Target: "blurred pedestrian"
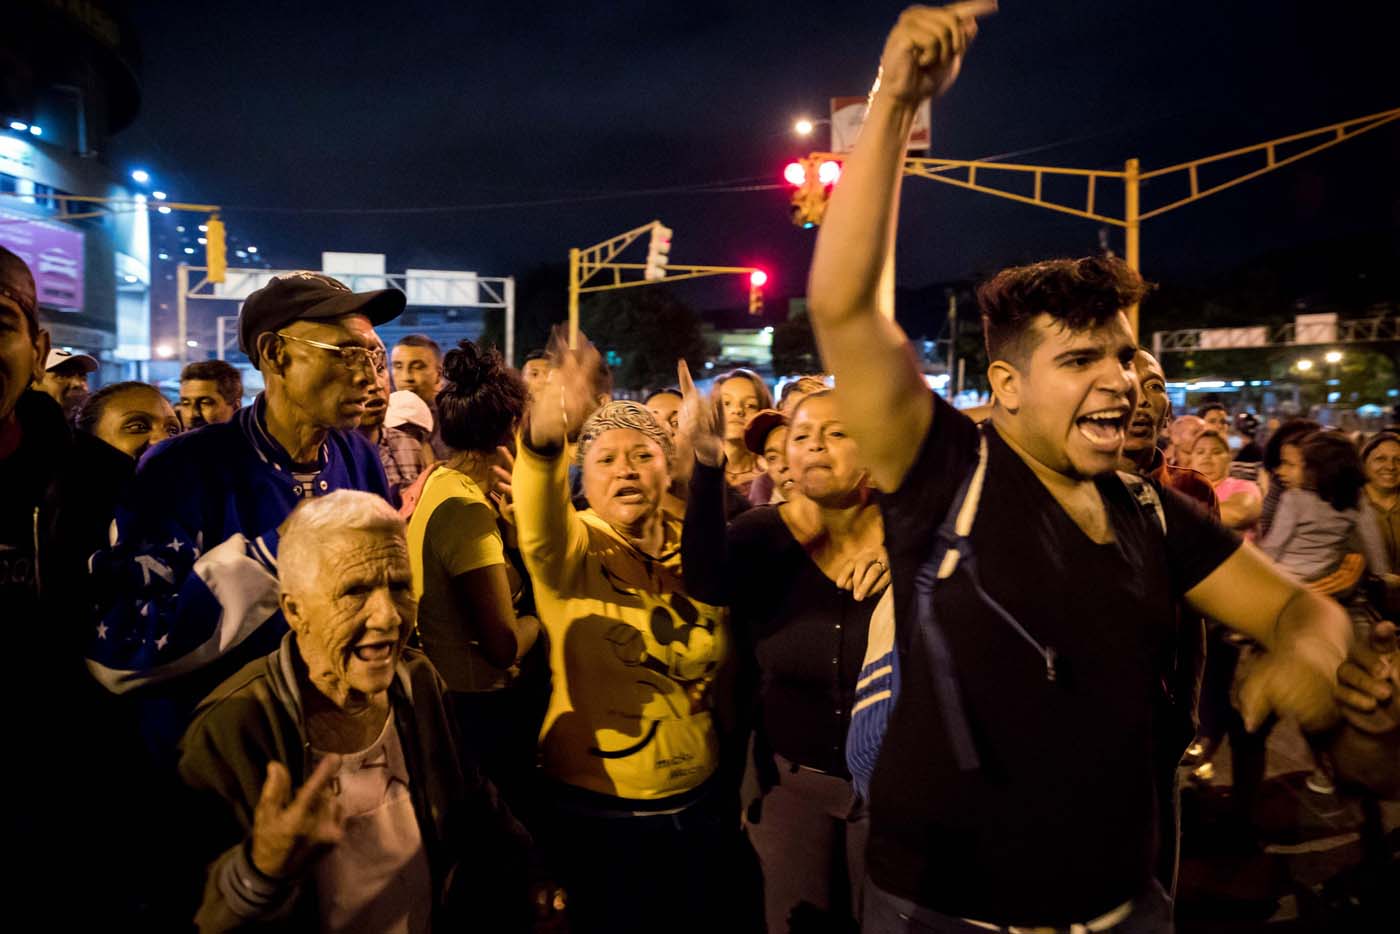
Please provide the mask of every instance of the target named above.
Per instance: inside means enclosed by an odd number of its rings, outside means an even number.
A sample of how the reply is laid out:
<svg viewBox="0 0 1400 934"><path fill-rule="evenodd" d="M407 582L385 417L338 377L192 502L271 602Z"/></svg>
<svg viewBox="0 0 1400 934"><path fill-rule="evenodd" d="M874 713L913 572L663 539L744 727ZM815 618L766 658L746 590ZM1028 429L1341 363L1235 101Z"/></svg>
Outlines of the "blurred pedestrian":
<svg viewBox="0 0 1400 934"><path fill-rule="evenodd" d="M1380 432L1367 441L1361 452L1366 481L1364 501L1377 522L1392 568L1400 569L1400 434Z"/></svg>
<svg viewBox="0 0 1400 934"><path fill-rule="evenodd" d="M759 411L773 407L772 396L765 382L754 371L738 368L716 377L711 392L711 398L724 433L726 456L726 481L746 498L752 481L764 472L759 456L748 450L744 443L744 430L749 418Z"/></svg>
<svg viewBox="0 0 1400 934"><path fill-rule="evenodd" d="M508 560L491 497L499 450L512 434L524 410L528 394L522 380L506 366L499 353L464 340L444 356L444 381L437 398L442 436L452 454L427 477L407 530L415 593L419 596L418 629L423 649L443 677L465 747L478 756L482 769L512 802L526 791L534 763L539 721L532 698L515 689L521 659L532 649L539 634L539 620L530 613L517 613L523 581Z"/></svg>
<svg viewBox="0 0 1400 934"><path fill-rule="evenodd" d="M426 451L430 450L416 437L400 428L387 426L386 420L390 411L390 389L389 368L382 356L385 349L381 338L376 333L374 340L381 355L376 371L375 381L369 388L369 396L358 426L359 432L376 447L395 503L403 490L410 486L427 466Z"/></svg>
<svg viewBox="0 0 1400 934"><path fill-rule="evenodd" d="M86 354L76 354L66 349L51 349L48 353L44 372L35 380L35 388L53 398L62 407L65 417L71 420L89 394L88 376L100 369L96 359Z"/></svg>
<svg viewBox="0 0 1400 934"><path fill-rule="evenodd" d="M209 424L220 424L231 420L242 404L243 388L242 376L237 368L225 361L216 359L192 362L184 367L180 376L179 400L176 409L185 428L189 430Z"/></svg>
<svg viewBox="0 0 1400 934"><path fill-rule="evenodd" d="M1208 429L1197 435L1190 454L1191 466L1209 480L1219 501L1220 519L1224 525L1242 533L1250 531L1258 521L1262 506L1262 495L1257 485L1251 481L1229 475L1232 459L1227 439L1222 433L1214 429Z"/></svg>
<svg viewBox="0 0 1400 934"><path fill-rule="evenodd" d="M536 349L527 353L524 363L521 368L521 375L529 393L533 395L539 392L548 382L551 365L548 352L542 349Z"/></svg>
<svg viewBox="0 0 1400 934"><path fill-rule="evenodd" d="M1282 423L1271 433L1265 446L1262 464L1263 470L1259 478L1264 494L1256 535L1261 536L1267 534L1280 499L1286 490L1300 487L1303 480L1303 470L1301 448L1302 439L1321 428L1320 423L1305 419L1292 419Z"/></svg>
<svg viewBox="0 0 1400 934"><path fill-rule="evenodd" d="M412 391L426 404L433 415L434 426L430 441L434 454L434 459L444 459L447 455L447 449L441 438L435 404L436 396L441 384L442 351L437 342L423 334L408 334L401 338L393 349L391 357L394 389Z"/></svg>

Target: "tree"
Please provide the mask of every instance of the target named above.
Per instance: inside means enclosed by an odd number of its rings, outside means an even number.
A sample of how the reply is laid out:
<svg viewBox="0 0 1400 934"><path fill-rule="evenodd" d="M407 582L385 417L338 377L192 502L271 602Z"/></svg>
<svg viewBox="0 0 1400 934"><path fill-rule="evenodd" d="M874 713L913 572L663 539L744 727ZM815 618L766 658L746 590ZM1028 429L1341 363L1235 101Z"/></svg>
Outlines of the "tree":
<svg viewBox="0 0 1400 934"><path fill-rule="evenodd" d="M777 376L817 373L823 370L808 313L804 311L798 311L787 320L774 327L771 350L773 372Z"/></svg>
<svg viewBox="0 0 1400 934"><path fill-rule="evenodd" d="M655 285L591 294L582 302L580 310L581 329L608 358L612 368L615 387L639 390L674 385L677 361L683 357L694 371L702 368L707 353L699 316L665 287Z"/></svg>

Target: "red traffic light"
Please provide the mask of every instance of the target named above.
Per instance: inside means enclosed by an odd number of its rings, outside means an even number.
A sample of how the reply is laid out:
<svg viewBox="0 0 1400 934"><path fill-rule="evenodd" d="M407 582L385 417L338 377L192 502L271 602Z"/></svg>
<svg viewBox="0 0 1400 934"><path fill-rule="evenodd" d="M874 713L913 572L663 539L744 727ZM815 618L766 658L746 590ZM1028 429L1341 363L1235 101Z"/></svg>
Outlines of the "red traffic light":
<svg viewBox="0 0 1400 934"><path fill-rule="evenodd" d="M818 168L818 178L821 183L826 186L832 186L838 181L841 174L842 168L840 163L835 161L828 160L822 162Z"/></svg>
<svg viewBox="0 0 1400 934"><path fill-rule="evenodd" d="M783 178L790 184L797 187L804 185L806 181L806 170L804 166L801 162L791 162L785 168L783 172Z"/></svg>
<svg viewBox="0 0 1400 934"><path fill-rule="evenodd" d="M752 287L757 288L763 287L767 282L769 277L765 271L759 270L754 270L750 275L750 282Z"/></svg>

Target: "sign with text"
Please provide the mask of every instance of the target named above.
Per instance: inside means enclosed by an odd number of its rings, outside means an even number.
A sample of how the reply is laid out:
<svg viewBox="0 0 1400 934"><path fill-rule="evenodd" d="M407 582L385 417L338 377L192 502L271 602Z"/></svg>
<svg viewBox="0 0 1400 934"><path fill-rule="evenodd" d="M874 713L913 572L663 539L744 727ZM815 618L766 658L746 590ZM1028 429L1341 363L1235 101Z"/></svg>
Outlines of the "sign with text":
<svg viewBox="0 0 1400 934"><path fill-rule="evenodd" d="M839 97L831 99L831 151L840 154L852 151L865 118L868 98L863 97ZM907 148L911 150L927 151L931 144L931 101L925 100L916 113Z"/></svg>
<svg viewBox="0 0 1400 934"><path fill-rule="evenodd" d="M19 213L0 210L0 244L17 254L30 269L35 279L38 302L41 306L64 312L74 313L83 311L84 287L84 233L64 224L33 218Z"/></svg>

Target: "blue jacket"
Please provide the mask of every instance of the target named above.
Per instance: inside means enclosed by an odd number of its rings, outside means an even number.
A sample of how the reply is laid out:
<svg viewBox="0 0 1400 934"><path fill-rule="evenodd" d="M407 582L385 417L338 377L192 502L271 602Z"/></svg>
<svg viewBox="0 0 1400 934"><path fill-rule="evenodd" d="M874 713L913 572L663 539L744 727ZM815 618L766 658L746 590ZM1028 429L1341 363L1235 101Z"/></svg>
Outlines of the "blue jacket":
<svg viewBox="0 0 1400 934"><path fill-rule="evenodd" d="M277 529L300 500L342 489L363 490L389 498L389 488L376 449L356 431L331 431L323 442L315 473L297 473L286 451L265 431L263 396L226 423L207 426L163 442L145 456L115 514L113 546L96 553L90 563L100 615L88 651L88 669L105 688L119 694L158 684L170 705L166 737L171 749L195 704L236 666L276 648L287 628L279 610L276 574Z"/></svg>

